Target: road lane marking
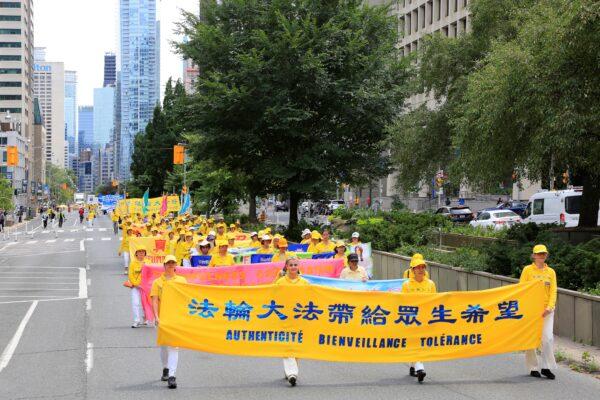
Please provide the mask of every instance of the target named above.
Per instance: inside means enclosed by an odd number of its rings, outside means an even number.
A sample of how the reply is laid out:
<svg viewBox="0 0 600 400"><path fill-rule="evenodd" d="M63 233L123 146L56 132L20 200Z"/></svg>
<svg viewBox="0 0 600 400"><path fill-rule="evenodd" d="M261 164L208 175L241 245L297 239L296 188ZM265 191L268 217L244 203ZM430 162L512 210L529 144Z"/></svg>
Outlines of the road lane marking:
<svg viewBox="0 0 600 400"><path fill-rule="evenodd" d="M85 361L86 367L86 371L89 375L93 367L93 344L89 342L87 344L87 348Z"/></svg>
<svg viewBox="0 0 600 400"><path fill-rule="evenodd" d="M80 230L78 229L72 229L69 231L73 232L77 232Z"/></svg>
<svg viewBox="0 0 600 400"><path fill-rule="evenodd" d="M78 283L68 282L32 282L28 281L20 282L16 281L18 282L0 282L0 285L8 285L21 284L30 285L28 284L35 285L78 285ZM0 289L0 291L3 290L5 289Z"/></svg>
<svg viewBox="0 0 600 400"><path fill-rule="evenodd" d="M51 240L46 240L45 243L54 243L58 240L54 239L49 239Z"/></svg>
<svg viewBox="0 0 600 400"><path fill-rule="evenodd" d="M78 289L74 288L66 289L63 288L59 289L39 288L35 288L35 289L28 287L24 287L26 288L9 289L5 289L3 288L0 290L4 292L9 291L34 291L38 292L51 291L74 291Z"/></svg>
<svg viewBox="0 0 600 400"><path fill-rule="evenodd" d="M58 298L44 299L37 300L35 301L42 302L63 301L66 300L81 300L77 297L62 297L62 296ZM32 302L31 298L30 300L24 300L8 301L0 302L0 305L6 304L25 303L30 303ZM34 297L42 297L40 296L31 296ZM7 296L10 297L17 297L15 296Z"/></svg>
<svg viewBox="0 0 600 400"><path fill-rule="evenodd" d="M65 239L64 242L72 242L76 239L70 238L69 239Z"/></svg>
<svg viewBox="0 0 600 400"><path fill-rule="evenodd" d="M77 267L64 267L46 266L0 266L0 268L4 268L8 269L17 268L17 269L22 268L30 268L49 269L77 269Z"/></svg>
<svg viewBox="0 0 600 400"><path fill-rule="evenodd" d="M90 280L86 278L87 274L85 268L79 268L79 298L87 298L88 296L88 291L87 284L88 286Z"/></svg>
<svg viewBox="0 0 600 400"><path fill-rule="evenodd" d="M101 232L106 232L107 230L107 228L99 228L98 231Z"/></svg>
<svg viewBox="0 0 600 400"><path fill-rule="evenodd" d="M33 244L37 243L37 240L33 240L26 242L26 244Z"/></svg>
<svg viewBox="0 0 600 400"><path fill-rule="evenodd" d="M94 238L87 238L84 240L89 241L94 241Z"/></svg>
<svg viewBox="0 0 600 400"><path fill-rule="evenodd" d="M46 298L62 298L61 296L55 295L42 295L38 296L30 295L0 295L0 298Z"/></svg>
<svg viewBox="0 0 600 400"><path fill-rule="evenodd" d="M80 242L80 251L85 251L84 241L86 240L82 239Z"/></svg>
<svg viewBox="0 0 600 400"><path fill-rule="evenodd" d="M88 313L91 309L91 299L87 299L86 302L86 310Z"/></svg>
<svg viewBox="0 0 600 400"><path fill-rule="evenodd" d="M103 241L111 241L112 238L108 237L105 237L100 239Z"/></svg>
<svg viewBox="0 0 600 400"><path fill-rule="evenodd" d="M18 327L17 330L0 357L0 372L8 365L14 353L23 334L25 328L38 304L36 299L31 305L28 310Z"/></svg>

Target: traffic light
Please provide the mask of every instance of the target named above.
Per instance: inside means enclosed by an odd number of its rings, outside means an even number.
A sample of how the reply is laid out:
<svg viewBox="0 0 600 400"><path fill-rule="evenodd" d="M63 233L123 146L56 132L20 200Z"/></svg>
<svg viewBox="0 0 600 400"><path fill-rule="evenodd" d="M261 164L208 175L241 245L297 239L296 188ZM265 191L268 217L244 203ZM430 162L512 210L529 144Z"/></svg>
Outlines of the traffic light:
<svg viewBox="0 0 600 400"><path fill-rule="evenodd" d="M6 147L7 151L7 166L18 166L19 160L17 147L15 146L8 146Z"/></svg>
<svg viewBox="0 0 600 400"><path fill-rule="evenodd" d="M173 149L173 163L176 165L183 165L185 156L184 157L185 151L185 150L184 146L179 145L175 145Z"/></svg>

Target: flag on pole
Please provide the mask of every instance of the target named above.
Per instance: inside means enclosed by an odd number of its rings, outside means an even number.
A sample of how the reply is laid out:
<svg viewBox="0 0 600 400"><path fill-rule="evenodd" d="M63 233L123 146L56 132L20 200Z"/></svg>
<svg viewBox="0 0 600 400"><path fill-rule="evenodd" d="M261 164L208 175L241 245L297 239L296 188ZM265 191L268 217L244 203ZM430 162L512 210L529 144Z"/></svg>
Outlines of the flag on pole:
<svg viewBox="0 0 600 400"><path fill-rule="evenodd" d="M168 207L167 196L165 195L163 195L162 200L160 215L163 216L167 214Z"/></svg>
<svg viewBox="0 0 600 400"><path fill-rule="evenodd" d="M183 199L181 207L179 211L179 215L181 215L185 213L190 209L191 205L191 201L190 194L188 193L183 196Z"/></svg>
<svg viewBox="0 0 600 400"><path fill-rule="evenodd" d="M149 189L148 189L144 192L143 199L143 205L142 209L143 215L146 215L148 213L149 205Z"/></svg>

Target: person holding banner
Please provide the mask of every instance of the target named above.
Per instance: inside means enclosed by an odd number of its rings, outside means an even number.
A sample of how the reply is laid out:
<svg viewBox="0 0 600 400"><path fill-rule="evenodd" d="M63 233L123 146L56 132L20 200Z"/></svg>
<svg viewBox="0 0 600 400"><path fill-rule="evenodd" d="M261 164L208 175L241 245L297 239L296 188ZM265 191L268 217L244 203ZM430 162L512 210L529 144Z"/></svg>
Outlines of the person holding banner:
<svg viewBox="0 0 600 400"><path fill-rule="evenodd" d="M251 232L250 236L251 240L251 242L250 247L254 248L254 247L258 248L261 247L261 243L258 238L259 237L257 232Z"/></svg>
<svg viewBox="0 0 600 400"><path fill-rule="evenodd" d="M185 283L188 281L182 276L176 275L177 259L172 255L165 256L164 267L165 272L157 279L153 282L150 293L155 320L155 326L159 324L161 298L164 285L170 282L180 282ZM174 347L161 346L161 359L163 368L161 381L168 381L168 389L177 389L176 376L176 372L178 361L178 348Z"/></svg>
<svg viewBox="0 0 600 400"><path fill-rule="evenodd" d="M344 260L344 266L348 268L348 261L345 253L346 251L346 247L344 243L345 242L339 241L335 244L335 254L333 258L336 259L336 258L340 258Z"/></svg>
<svg viewBox="0 0 600 400"><path fill-rule="evenodd" d="M412 257L410 263L410 265L408 269L404 271L403 276L404 279L407 279L414 278L413 267L415 267L421 265L426 265L425 261L422 254L418 253L415 253ZM428 271L425 270L425 278L429 279L429 275Z"/></svg>
<svg viewBox="0 0 600 400"><path fill-rule="evenodd" d="M407 280L402 286L402 293L435 293L437 292L435 283L426 277L426 263L421 259L417 259L418 262L413 263L411 262L412 277ZM419 362L410 363L409 375L414 377L416 376L419 383L422 383L426 375L423 363Z"/></svg>
<svg viewBox="0 0 600 400"><path fill-rule="evenodd" d="M217 253L212 255L212 257L209 263L208 267L213 267L230 266L235 264L233 255L228 253L228 244L226 240L217 240L216 244L218 249Z"/></svg>
<svg viewBox="0 0 600 400"><path fill-rule="evenodd" d="M362 256L363 252L363 249L361 245L360 236L359 232L353 232L351 236L351 240L350 245L354 247L354 252L355 252L359 255L360 261L364 261Z"/></svg>
<svg viewBox="0 0 600 400"><path fill-rule="evenodd" d="M133 232L132 228L128 227L123 235L120 247L118 253L119 256L123 255L124 265L125 272L127 273L129 269L130 256L129 253L129 242L131 235L132 237Z"/></svg>
<svg viewBox="0 0 600 400"><path fill-rule="evenodd" d="M182 258L182 266L185 267L191 267L190 257L191 255L191 249L192 249L194 245L193 240L193 233L189 232L185 234L185 245L183 248L185 252L183 253Z"/></svg>
<svg viewBox="0 0 600 400"><path fill-rule="evenodd" d="M369 279L366 271L363 267L358 265L359 259L358 255L355 253L350 253L347 258L347 265L341 272L339 278L349 280L366 282Z"/></svg>
<svg viewBox="0 0 600 400"><path fill-rule="evenodd" d="M144 314L142 306L141 292L139 288L142 279L141 274L142 268L145 262L147 251L145 247L138 247L135 251L135 259L130 262L128 274L128 280L131 286L131 302L133 314L133 321L132 328L137 328L145 324L145 317L143 318Z"/></svg>
<svg viewBox="0 0 600 400"><path fill-rule="evenodd" d="M286 274L278 279L275 284L283 286L302 285L309 285L309 281L298 275L300 274L299 267L299 260L296 256L292 256L286 260L285 265ZM285 377L291 386L296 386L299 370L296 358L292 357L288 357L283 359Z"/></svg>
<svg viewBox="0 0 600 400"><path fill-rule="evenodd" d="M261 241L261 247L258 249L257 254L271 254L273 253L273 249L271 247L271 237L267 234L266 234L262 236Z"/></svg>
<svg viewBox="0 0 600 400"><path fill-rule="evenodd" d="M277 252L276 252L271 260L271 262L279 262L284 261L288 258L295 254L287 251L288 247L288 243L286 239L285 238L281 238L278 242L278 247Z"/></svg>
<svg viewBox="0 0 600 400"><path fill-rule="evenodd" d="M302 232L301 236L302 238L301 244L310 244L311 242L311 231L308 229L304 229Z"/></svg>
<svg viewBox="0 0 600 400"><path fill-rule="evenodd" d="M316 247L317 251L317 253L327 253L334 252L335 248L335 243L333 243L330 239L330 232L328 228L325 228L323 231L321 241Z"/></svg>
<svg viewBox="0 0 600 400"><path fill-rule="evenodd" d="M321 239L321 234L317 231L315 230L311 232L311 241L307 250L308 253L312 253L315 254L319 252L318 250L318 246Z"/></svg>
<svg viewBox="0 0 600 400"><path fill-rule="evenodd" d="M227 234L227 239L229 248L234 248L235 246L235 244L236 234L229 232Z"/></svg>
<svg viewBox="0 0 600 400"><path fill-rule="evenodd" d="M216 227L217 227L216 236L216 240L227 240L227 237L225 231L226 225L223 223L218 223Z"/></svg>
<svg viewBox="0 0 600 400"><path fill-rule="evenodd" d="M557 365L555 359L553 347L553 332L554 312L557 296L557 283L555 271L545 263L548 256L548 251L546 246L540 244L533 247L532 257L533 263L525 267L522 272L520 278L520 282L543 281L545 289L544 311L541 317L544 319L542 335L541 350L541 357L538 358L535 349L525 351L526 361L526 365L529 370L532 377L541 378L542 375L551 380L555 379L555 376L550 369L556 369Z"/></svg>

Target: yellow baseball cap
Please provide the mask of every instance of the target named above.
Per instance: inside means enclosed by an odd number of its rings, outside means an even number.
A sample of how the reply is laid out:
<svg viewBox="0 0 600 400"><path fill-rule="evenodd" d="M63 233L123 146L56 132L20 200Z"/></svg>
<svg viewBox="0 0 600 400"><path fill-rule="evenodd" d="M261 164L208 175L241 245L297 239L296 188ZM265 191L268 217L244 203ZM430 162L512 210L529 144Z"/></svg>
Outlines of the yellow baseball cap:
<svg viewBox="0 0 600 400"><path fill-rule="evenodd" d="M177 264L177 260L175 256L173 255L167 255L164 260L164 264L167 264L169 262L176 262Z"/></svg>
<svg viewBox="0 0 600 400"><path fill-rule="evenodd" d="M534 254L543 253L548 253L547 247L545 245L539 244L541 245L535 245L533 248L533 252Z"/></svg>
<svg viewBox="0 0 600 400"><path fill-rule="evenodd" d="M140 246L135 249L135 253L139 252L137 251L142 251L147 252L147 250L145 246Z"/></svg>
<svg viewBox="0 0 600 400"><path fill-rule="evenodd" d="M311 234L311 239L320 239L322 238L321 235L318 231L312 231Z"/></svg>
<svg viewBox="0 0 600 400"><path fill-rule="evenodd" d="M345 243L343 241L339 241L335 243L335 248L342 247L346 247Z"/></svg>
<svg viewBox="0 0 600 400"><path fill-rule="evenodd" d="M280 248L286 248L288 247L288 243L286 239L282 237L282 238L279 239L278 246Z"/></svg>
<svg viewBox="0 0 600 400"><path fill-rule="evenodd" d="M424 265L426 266L426 264L422 254L418 253L415 253L412 257L410 263L410 268L413 268L417 266Z"/></svg>
<svg viewBox="0 0 600 400"><path fill-rule="evenodd" d="M216 246L219 247L224 246L228 246L228 244L227 240L217 240L216 242Z"/></svg>

